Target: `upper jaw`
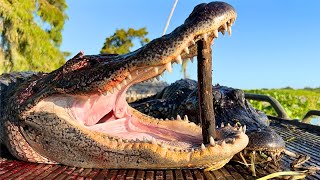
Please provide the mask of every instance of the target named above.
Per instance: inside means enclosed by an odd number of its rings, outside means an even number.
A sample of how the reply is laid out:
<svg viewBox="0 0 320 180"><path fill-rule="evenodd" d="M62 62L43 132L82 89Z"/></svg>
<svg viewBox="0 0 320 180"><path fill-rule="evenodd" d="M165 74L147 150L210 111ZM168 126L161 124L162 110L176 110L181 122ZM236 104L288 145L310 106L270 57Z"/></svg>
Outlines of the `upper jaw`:
<svg viewBox="0 0 320 180"><path fill-rule="evenodd" d="M192 60L197 54L197 49L196 42L200 40L204 40L209 43L213 44L214 38L218 38L218 32L220 32L224 35L226 31L231 35L231 27L234 23L235 17L231 16L230 19L226 19L220 22L219 26L215 29L211 29L205 32L202 32L198 34L196 32L186 35L182 38L173 37L179 33L173 32L165 37L159 38L152 41L145 46L132 53L128 55L124 55L124 61L128 63L127 67L129 67L125 74L120 78L111 86L107 88L101 88L107 91L112 91L112 89L118 88L128 84L132 85L141 82L154 78L159 79L162 74L166 71L171 74L172 70L172 63L182 64L184 60L185 61ZM123 73L123 71L113 72L117 74ZM174 51L170 52L170 49L174 49ZM168 39L172 42L167 43ZM181 41L177 40L179 39L184 39ZM183 35L186 32L182 32ZM162 46L169 45L166 47ZM153 51L156 49L155 53Z"/></svg>
<svg viewBox="0 0 320 180"><path fill-rule="evenodd" d="M113 75L107 76L97 81L106 81L103 79L109 79L105 82L99 83L99 91L105 92L106 91L112 91L112 89L117 88L129 83L133 84L144 81L149 79L158 77L166 71L170 73L172 72L172 64L175 63L182 64L182 62L191 59L197 55L197 51L196 42L202 39L210 43L212 42L214 38L218 38L220 32L224 35L227 31L229 35L233 34L231 28L235 21L237 15L233 7L225 3L219 2L202 4L194 8L193 12L191 14L186 20L184 24L177 28L171 33L159 38L153 40L143 47L135 51L128 54L118 56L117 58L123 62L122 67L116 67L111 69ZM110 64L108 63L104 66L101 67L104 69L110 69ZM139 75L139 78L131 79L135 74ZM111 78L113 82L109 82Z"/></svg>

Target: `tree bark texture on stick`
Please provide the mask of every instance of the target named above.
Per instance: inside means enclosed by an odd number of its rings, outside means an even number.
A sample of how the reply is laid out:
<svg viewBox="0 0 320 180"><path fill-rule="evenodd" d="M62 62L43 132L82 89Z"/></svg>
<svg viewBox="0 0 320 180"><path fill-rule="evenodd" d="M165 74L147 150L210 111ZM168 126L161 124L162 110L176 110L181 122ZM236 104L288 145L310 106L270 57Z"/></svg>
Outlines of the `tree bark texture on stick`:
<svg viewBox="0 0 320 180"><path fill-rule="evenodd" d="M204 40L199 40L197 43L197 51L198 73L198 93L200 117L199 118L202 125L203 142L207 144L211 135L214 139L216 137L215 130L215 119L213 107L212 84L212 54L211 43L209 43Z"/></svg>

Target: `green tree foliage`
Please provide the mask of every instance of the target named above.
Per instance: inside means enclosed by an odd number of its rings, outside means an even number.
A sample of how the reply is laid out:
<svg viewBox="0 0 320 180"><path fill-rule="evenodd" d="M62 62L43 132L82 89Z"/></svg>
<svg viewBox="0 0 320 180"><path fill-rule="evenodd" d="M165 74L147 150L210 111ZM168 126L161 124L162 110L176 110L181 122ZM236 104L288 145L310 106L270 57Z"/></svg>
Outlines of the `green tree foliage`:
<svg viewBox="0 0 320 180"><path fill-rule="evenodd" d="M65 11L67 7L65 0L0 0L0 74L4 72L33 70L34 71L50 71L55 69L62 65L65 61L63 52L60 52L59 47L62 41L61 31L67 18Z"/></svg>
<svg viewBox="0 0 320 180"><path fill-rule="evenodd" d="M320 104L320 93L319 89L300 89L296 90L291 88L291 89L285 88L287 89L267 89L249 90L245 90L245 92L253 93L258 94L263 94L271 96L277 99L284 108L289 117L295 119L302 119L306 113L310 110L319 110ZM269 103L265 102L261 102L250 100L250 102L255 108L263 111L267 114L268 114L276 116L277 114L276 113Z"/></svg>
<svg viewBox="0 0 320 180"><path fill-rule="evenodd" d="M139 41L141 45L142 46L149 42L149 39L145 37L148 33L146 29L147 28L141 28L137 30L133 29L134 28L129 28L127 31L123 29L117 29L115 33L111 36L106 38L104 45L101 50L100 53L114 54L124 54L130 52L130 47L131 49L134 45L132 41L135 39L139 40Z"/></svg>

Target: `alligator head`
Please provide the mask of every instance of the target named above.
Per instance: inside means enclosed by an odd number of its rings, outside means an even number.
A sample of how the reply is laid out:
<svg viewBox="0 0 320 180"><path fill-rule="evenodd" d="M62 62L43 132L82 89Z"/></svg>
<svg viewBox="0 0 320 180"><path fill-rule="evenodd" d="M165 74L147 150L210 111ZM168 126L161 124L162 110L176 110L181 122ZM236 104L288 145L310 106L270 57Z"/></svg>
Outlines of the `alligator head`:
<svg viewBox="0 0 320 180"><path fill-rule="evenodd" d="M183 59L196 56L196 47L195 42L202 38L209 41L218 36L218 31L227 31L231 33L231 27L236 17L236 13L230 5L220 2L197 5L184 23L169 34L153 40L145 46L131 53L123 55L100 55L84 56L81 52L60 68L48 74L39 74L31 77L7 95L8 102L5 108L4 134L8 137L5 143L11 153L19 159L33 162L58 163L74 166L102 168L170 168L193 167L212 167L219 168L229 161L233 156L247 146L248 138L241 128L228 127L218 128L216 139L211 138L210 144L202 144L201 126L179 119L172 121L163 121L147 116L130 107L125 100L125 92L132 85L156 77L165 71L171 71L171 64L175 62L180 63Z"/></svg>

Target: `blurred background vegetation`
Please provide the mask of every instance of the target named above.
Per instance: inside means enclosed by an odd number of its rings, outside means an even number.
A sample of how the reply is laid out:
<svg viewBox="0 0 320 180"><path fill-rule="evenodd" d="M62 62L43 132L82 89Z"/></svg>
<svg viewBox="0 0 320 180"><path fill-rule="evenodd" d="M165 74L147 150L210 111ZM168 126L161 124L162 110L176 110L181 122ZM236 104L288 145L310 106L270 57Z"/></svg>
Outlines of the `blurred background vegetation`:
<svg viewBox="0 0 320 180"><path fill-rule="evenodd" d="M61 66L65 61L65 56L69 54L59 50L59 47L62 41L62 35L61 33L66 19L68 18L65 12L67 6L65 0L38 0L30 1L8 0L0 0L0 73L15 71L25 71L29 70L46 72L51 71Z"/></svg>
<svg viewBox="0 0 320 180"><path fill-rule="evenodd" d="M295 89L289 88L275 89L261 89L249 90L245 90L245 92L259 94L263 94L271 96L277 99L284 108L288 115L292 119L302 119L306 113L310 110L320 110L320 88L313 88ZM273 108L271 107L269 103L265 102L261 102L250 100L250 103L257 109L261 110L267 114L276 116L277 115Z"/></svg>

